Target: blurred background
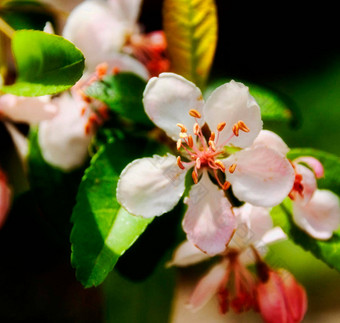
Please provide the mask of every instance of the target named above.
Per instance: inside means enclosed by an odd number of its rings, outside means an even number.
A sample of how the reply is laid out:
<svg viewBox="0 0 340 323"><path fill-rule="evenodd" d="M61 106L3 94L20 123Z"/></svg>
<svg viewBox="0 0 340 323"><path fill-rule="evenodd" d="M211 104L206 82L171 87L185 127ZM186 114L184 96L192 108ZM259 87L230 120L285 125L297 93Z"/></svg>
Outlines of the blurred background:
<svg viewBox="0 0 340 323"><path fill-rule="evenodd" d="M220 78L228 78L266 86L278 92L289 99L301 118L299 123L293 127L286 124L264 124L264 128L273 129L292 147L312 147L340 155L340 64L339 41L335 5L328 1L316 4L288 1L276 3L256 2L246 3L226 0L216 0L219 18L219 36L216 56L211 73L210 82ZM135 279L139 283L134 283L114 272L101 287L86 290L77 282L69 261L70 249L67 237L61 235L46 219L36 216L37 210L28 208L23 204L14 208L0 234L0 322L23 322L31 320L38 322L166 322L175 281L176 269L163 269L164 263L170 256L169 251L148 280ZM340 275L291 242L284 242L272 248L271 255L277 255L285 266L296 275L297 279L306 287L309 298L309 309L304 322L340 322ZM140 21L146 31L160 30L162 26L162 0L144 0ZM4 130L0 128L0 154L10 154L13 148ZM124 259L139 252L152 253L152 244L148 250L129 250L120 261L120 269L130 265ZM143 271L144 262L137 259L130 270Z"/></svg>

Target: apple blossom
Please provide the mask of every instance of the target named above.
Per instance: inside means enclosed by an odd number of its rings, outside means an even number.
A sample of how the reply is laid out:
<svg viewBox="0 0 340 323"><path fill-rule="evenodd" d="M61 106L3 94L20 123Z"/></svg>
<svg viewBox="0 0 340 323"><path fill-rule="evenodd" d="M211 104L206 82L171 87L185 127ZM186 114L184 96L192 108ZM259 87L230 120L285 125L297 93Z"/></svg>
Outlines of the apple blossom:
<svg viewBox="0 0 340 323"><path fill-rule="evenodd" d="M260 109L253 97L249 93L248 88L242 84L232 81L216 89L211 95L205 104L200 90L192 83L177 74L163 73L157 78L153 78L148 82L143 99L145 110L150 119L170 137L177 142L177 148L188 162L183 161L180 156L176 157L170 155L138 159L128 165L123 171L117 184L117 198L121 205L132 214L145 217L158 216L171 210L179 201L184 191L184 183L186 172L191 171L194 183L185 202L188 206L183 222L183 228L191 242L210 255L218 254L223 251L231 238L236 227L236 222L229 202L224 193L231 185L235 196L241 200L250 202L259 206L273 206L281 202L289 193L294 181L294 171L288 160L275 150L264 147L250 147L262 128ZM243 149L228 157L224 147L228 145L239 147ZM212 131L208 136L203 134L205 122Z"/></svg>
<svg viewBox="0 0 340 323"><path fill-rule="evenodd" d="M295 173L295 178L293 186L289 196L293 203L293 219L295 224L315 239L326 240L330 238L335 230L340 226L340 207L338 197L330 191L317 189L317 179L324 176L324 169L320 161L311 156L301 156L292 161L292 163ZM264 146L273 148L285 156L289 149L280 137L269 131L263 130L253 144L255 146Z"/></svg>
<svg viewBox="0 0 340 323"><path fill-rule="evenodd" d="M302 298L299 294L292 298L295 302L294 313L298 313L301 321L306 309L306 296L302 287L294 284L294 278L289 274L290 281L286 283L287 288L284 292L279 290L270 291L266 286L267 279L276 273L261 260L260 255L264 251L264 246L286 237L280 228L272 228L272 221L267 208L255 207L247 203L234 211L238 220L238 228L227 249L221 256L221 260L217 263L203 276L194 289L188 303L188 307L193 311L197 311L201 309L209 302L212 297L217 297L221 314L228 313L230 306L237 314L251 309L260 310L265 320L269 316L268 311L272 313L278 310L287 311L284 303L281 308L277 308L277 304L270 303L265 307L264 300L266 295L270 298L272 292L274 297L286 298L288 292L292 291L294 287L303 292ZM209 258L187 240L177 248L170 264L184 267ZM256 276L245 266L255 262L258 271ZM276 322L272 320L268 322Z"/></svg>
<svg viewBox="0 0 340 323"><path fill-rule="evenodd" d="M111 0L107 1L95 0L87 0L76 7L71 13L67 20L63 32L63 36L72 42L83 51L86 61L86 65L89 72L93 72L95 67L102 62L107 62L109 66L120 67L127 64L141 74L153 75L157 75L161 72L169 69L169 62L165 55L166 43L164 33L160 31L144 35L140 33L137 21L141 5L141 0Z"/></svg>

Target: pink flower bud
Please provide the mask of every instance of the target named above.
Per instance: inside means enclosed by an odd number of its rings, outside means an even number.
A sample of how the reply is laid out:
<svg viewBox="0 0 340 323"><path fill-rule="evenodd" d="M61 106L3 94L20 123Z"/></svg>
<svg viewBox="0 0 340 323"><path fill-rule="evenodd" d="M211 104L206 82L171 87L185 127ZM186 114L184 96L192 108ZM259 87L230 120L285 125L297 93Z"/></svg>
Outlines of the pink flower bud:
<svg viewBox="0 0 340 323"><path fill-rule="evenodd" d="M5 174L0 170L0 228L2 227L4 223L9 209L11 197L11 192L8 186L7 185L7 178Z"/></svg>
<svg viewBox="0 0 340 323"><path fill-rule="evenodd" d="M278 271L269 270L267 280L260 282L257 286L257 298L259 310L265 322L274 323L294 323L301 322L307 309L307 297L304 289L295 279L292 274L282 269Z"/></svg>

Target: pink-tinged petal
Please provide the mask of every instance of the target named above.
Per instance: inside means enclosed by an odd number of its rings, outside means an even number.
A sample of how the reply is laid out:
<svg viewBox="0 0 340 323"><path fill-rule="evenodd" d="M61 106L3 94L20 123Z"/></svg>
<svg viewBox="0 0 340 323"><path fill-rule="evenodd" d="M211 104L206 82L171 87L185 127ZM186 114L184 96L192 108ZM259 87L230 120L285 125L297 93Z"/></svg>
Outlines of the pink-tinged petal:
<svg viewBox="0 0 340 323"><path fill-rule="evenodd" d="M6 219L9 210L11 199L11 191L7 183L7 178L5 174L0 170L0 228L2 227Z"/></svg>
<svg viewBox="0 0 340 323"><path fill-rule="evenodd" d="M223 191L211 182L208 174L204 172L201 179L198 184L193 185L190 191L189 196L185 202L189 206L183 220L183 228L187 235L188 240L204 252L211 256L218 254L224 251L233 235L236 228L236 220L231 208L231 204L225 196Z"/></svg>
<svg viewBox="0 0 340 323"><path fill-rule="evenodd" d="M316 178L320 178L324 176L324 170L323 166L319 160L313 157L309 156L302 156L304 157L300 157L294 160L294 163L304 163L314 171Z"/></svg>
<svg viewBox="0 0 340 323"><path fill-rule="evenodd" d="M122 21L111 8L107 2L98 0L94 0L90 1L85 1L78 6L72 11L67 20L63 32L63 36L75 44L83 53L86 59L86 65L92 66L100 63L103 61L102 56L108 53L114 53L120 51L126 39L126 36L130 28L123 19Z"/></svg>
<svg viewBox="0 0 340 323"><path fill-rule="evenodd" d="M301 175L302 179L301 183L303 187L302 196L297 192L292 191L292 196L294 197L295 201L300 201L298 202L302 204L306 204L309 202L317 188L317 184L316 180L315 175L311 170L304 166L299 164L295 164L296 172L296 173Z"/></svg>
<svg viewBox="0 0 340 323"><path fill-rule="evenodd" d="M116 17L122 20L129 22L131 25L136 24L137 20L141 7L142 0L108 0L108 3L111 8L115 13Z"/></svg>
<svg viewBox="0 0 340 323"><path fill-rule="evenodd" d="M178 202L183 194L185 187L184 181L186 172L180 169L177 165L175 156L169 154L164 157L155 155L151 158L146 158L138 159L128 164L121 174L117 186L117 200L126 210L132 214L148 218L161 215L171 210Z"/></svg>
<svg viewBox="0 0 340 323"><path fill-rule="evenodd" d="M232 81L217 88L208 99L204 108L204 113L205 119L211 130L216 132L217 127L219 123L223 122L227 123L224 129L220 134L218 145L223 143L233 134L232 129L235 123L242 120L250 130L248 133L240 131L238 137L234 137L227 143L242 148L250 146L258 135L262 128L262 124L260 108L253 97L249 93L248 87L238 82Z"/></svg>
<svg viewBox="0 0 340 323"><path fill-rule="evenodd" d="M274 150L261 146L251 149L247 149L237 152L223 161L227 171L232 164L236 164L236 170L232 173L226 172L227 179L232 185L232 189L235 195L239 200L248 202L256 206L270 207L278 204L282 202L292 189L295 177L294 169L288 160L280 153Z"/></svg>
<svg viewBox="0 0 340 323"><path fill-rule="evenodd" d="M257 296L258 304L261 315L265 322L270 323L286 323L291 322L288 311L287 311L284 293L284 290L280 276L276 272L270 271L268 280L265 282L260 282L257 287Z"/></svg>
<svg viewBox="0 0 340 323"><path fill-rule="evenodd" d="M286 144L282 139L282 138L273 132L268 130L261 130L259 134L255 140L253 144L253 147L257 146L262 145L277 151L281 153L285 156L288 152L289 148Z"/></svg>
<svg viewBox="0 0 340 323"><path fill-rule="evenodd" d="M85 161L88 156L88 147L92 138L92 133L87 133L85 129L88 122L88 116L82 114L83 102L78 100L66 92L61 96L52 100L59 108L59 112L53 119L41 122L39 128L38 139L42 154L44 159L50 164L65 171L70 171L81 166Z"/></svg>
<svg viewBox="0 0 340 323"><path fill-rule="evenodd" d="M233 209L237 219L238 224L234 236L230 242L229 247L235 248L241 250L246 248L260 240L265 233L272 228L273 224L268 209L261 207L256 207L246 202L242 207Z"/></svg>
<svg viewBox="0 0 340 323"><path fill-rule="evenodd" d="M307 297L304 289L288 271L282 269L277 272L269 269L268 278L265 282L260 282L257 287L257 298L260 312L265 322L272 323L297 323L302 321L307 309Z"/></svg>
<svg viewBox="0 0 340 323"><path fill-rule="evenodd" d="M175 266L180 267L186 267L200 262L206 260L210 259L210 256L209 256L204 253L199 249L192 244L191 242L186 240L186 241L182 242L176 249L174 253L171 261L167 263L167 267Z"/></svg>
<svg viewBox="0 0 340 323"><path fill-rule="evenodd" d="M284 287L285 293L285 297L288 311L290 312L291 322L301 322L307 310L307 297L305 289L299 284L297 282L292 274L285 270L281 269L279 272L279 274L282 279L282 283Z"/></svg>
<svg viewBox="0 0 340 323"><path fill-rule="evenodd" d="M287 238L287 237L283 230L279 227L274 227L274 228L266 232L262 237L260 242L263 244L268 245L269 245L276 242L286 240Z"/></svg>
<svg viewBox="0 0 340 323"><path fill-rule="evenodd" d="M297 201L293 203L293 218L295 223L303 230L316 239L325 240L329 239L333 234L333 232L339 227L340 221L340 206L338 197L330 191L324 190L316 190L310 201L305 206Z"/></svg>
<svg viewBox="0 0 340 323"><path fill-rule="evenodd" d="M145 89L143 101L145 110L151 120L160 128L164 130L169 137L176 141L179 137L180 128L175 124L179 123L183 124L187 129L189 134L193 135L193 127L195 123L195 119L188 114L191 109L195 109L199 112L202 113L204 102L201 92L193 83L178 75L171 73L163 73L156 77L150 79ZM203 125L203 120L199 119L199 124Z"/></svg>
<svg viewBox="0 0 340 323"><path fill-rule="evenodd" d="M8 118L15 122L22 122L31 124L35 124L41 121L50 119L54 117L57 113L57 108L50 100L50 96L38 97L27 97L15 96L11 94L5 94L0 97L0 114L4 115Z"/></svg>
<svg viewBox="0 0 340 323"><path fill-rule="evenodd" d="M228 263L225 261L217 264L213 267L210 270L199 282L193 292L191 296L187 307L193 311L197 311L206 305L213 296L217 293L219 288L225 277Z"/></svg>

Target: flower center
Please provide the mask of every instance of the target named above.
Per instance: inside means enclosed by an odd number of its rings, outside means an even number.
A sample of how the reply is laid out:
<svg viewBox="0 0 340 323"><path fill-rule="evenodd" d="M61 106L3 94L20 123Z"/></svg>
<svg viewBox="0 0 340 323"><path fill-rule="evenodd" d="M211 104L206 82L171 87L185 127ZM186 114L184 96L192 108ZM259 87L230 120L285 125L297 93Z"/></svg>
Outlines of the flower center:
<svg viewBox="0 0 340 323"><path fill-rule="evenodd" d="M190 162L183 162L180 156L177 157L177 165L182 169L194 166L192 173L192 177L195 184L198 183L199 170L206 168L212 172L217 182L222 189L226 190L230 187L230 183L227 181L222 182L218 175L218 170L225 174L226 168L222 161L216 158L222 156L224 153L224 146L235 136L239 136L239 131L248 132L251 130L241 120L234 124L232 128L232 134L223 142L219 143L220 133L224 130L226 123L222 122L217 125L217 136L215 132L211 132L208 142L203 134L202 129L199 125L198 121L201 117L201 115L196 109L191 109L188 114L195 119L195 123L193 127L193 132L196 137L194 141L192 135L187 135L187 129L183 124L179 123L177 125L180 129L179 138L177 142L177 150L183 148L191 160ZM236 170L236 164L232 164L228 170L231 174Z"/></svg>

